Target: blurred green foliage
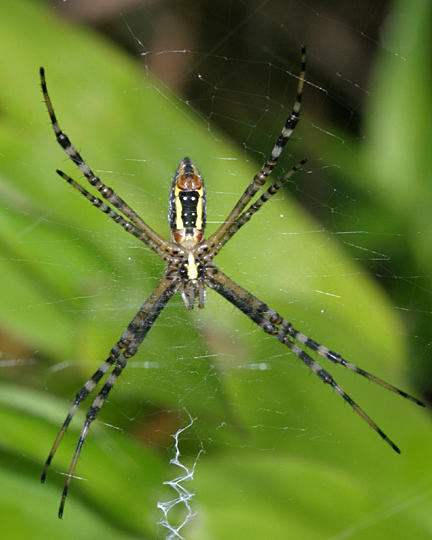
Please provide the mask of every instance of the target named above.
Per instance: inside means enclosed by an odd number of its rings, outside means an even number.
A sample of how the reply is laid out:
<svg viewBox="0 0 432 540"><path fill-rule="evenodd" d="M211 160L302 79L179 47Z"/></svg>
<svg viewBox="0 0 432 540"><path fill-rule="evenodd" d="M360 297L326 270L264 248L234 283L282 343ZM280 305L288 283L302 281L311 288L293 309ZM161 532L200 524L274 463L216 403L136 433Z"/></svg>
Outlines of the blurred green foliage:
<svg viewBox="0 0 432 540"><path fill-rule="evenodd" d="M73 480L63 521L55 517L63 481L83 416L78 416L56 456L45 487L38 483L41 467L74 393L106 356L107 352L155 285L164 265L64 184L53 172L59 166L76 178L80 176L55 142L38 86L37 68L44 64L50 91L60 123L93 167L156 229L167 233L166 202L170 176L184 154L197 161L207 180L210 228L223 217L254 172L232 144L211 136L181 101L163 91L120 52L89 31L65 23L33 1L0 6L1 67L0 175L1 323L4 350L13 358L23 357L23 365L5 368L0 393L0 458L2 531L5 538L163 538L156 502L174 497L162 483L179 473L169 465L174 432L187 423L186 408L197 421L181 443L184 462L192 464L202 445L204 449L191 484L197 516L184 536L191 539L277 538L430 538L429 485L423 471L428 470L431 435L423 410L338 369L336 378L403 448L402 456L395 455L338 396L328 390L294 358L211 292L204 311L188 314L178 297L169 304L111 395L86 442L76 473L87 480ZM227 273L293 321L295 325L376 374L406 388L401 372L407 349L403 328L384 293L325 232L312 234L319 226L287 197L273 202L233 240L216 261ZM377 217L407 231L407 257L421 265L430 254L428 235L430 119L427 18L431 7L425 2L400 2L387 39L406 40L407 59L402 63L389 53L378 61L366 143L351 143L349 153L329 144L326 158L342 163L360 189L374 189ZM235 162L223 160L220 156L239 157ZM367 212L360 202L358 216Z"/></svg>

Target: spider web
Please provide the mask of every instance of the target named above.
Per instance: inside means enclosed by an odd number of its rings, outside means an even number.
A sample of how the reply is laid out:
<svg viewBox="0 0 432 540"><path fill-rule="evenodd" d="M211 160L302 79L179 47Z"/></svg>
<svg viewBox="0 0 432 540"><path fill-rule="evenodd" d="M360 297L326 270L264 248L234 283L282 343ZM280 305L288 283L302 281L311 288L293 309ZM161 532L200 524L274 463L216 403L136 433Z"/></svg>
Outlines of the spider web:
<svg viewBox="0 0 432 540"><path fill-rule="evenodd" d="M401 281L407 282L412 295L417 288L419 277L398 270L393 254L401 253L396 245L406 241L406 236L400 228L368 218L364 213L359 217L359 208L366 206L365 195L352 183L344 182L343 176L349 175L349 155L352 147L363 142L362 110L367 108L371 93L368 86L373 55L378 50L406 63L403 52L386 45L385 35L380 35L386 22L385 13L372 9L347 22L324 13L311 3L291 3L290 7L302 14L296 20L306 19L310 25L316 24L330 41L324 45L322 36L312 46L308 61L313 67L308 73L300 135L297 130L281 166L276 171L276 176L287 170L294 159L299 158L296 142L311 139L319 150L313 150L314 162L309 171L314 178L294 178L290 191L320 223L316 230L305 231L310 235L325 233L328 239L335 237L352 260L360 263L363 271L370 272L391 294ZM181 17L165 20L167 33L154 40L159 45L155 48L143 42L135 26L124 17L126 28L135 41L146 71L154 73L183 96L183 103L197 114L207 129L209 138L219 139L220 128L240 143L244 161L259 164L263 162L291 105L298 69L295 48L287 60L281 50L291 32L291 43L300 43L304 37L294 39L294 35L302 35L284 18L279 22L280 5L272 14L267 2L256 4L245 17L231 20L230 30L206 47L206 52L199 52L186 40L185 47L171 48L170 28L176 28L184 22ZM274 34L263 43L255 32L242 40L237 37L244 29L259 26L264 13L273 20ZM240 369L266 371L280 361L279 355L272 354L260 362L238 365ZM330 35L334 30L341 40L345 32L353 54L356 47L354 67L346 62L350 55L343 54ZM255 277L248 276L251 290L256 291L263 279L271 279L271 272L265 269ZM245 276L251 257L259 258L261 254L247 252L248 261L236 260L237 275ZM315 294L330 296L343 303L344 295L330 289L315 289ZM274 426L278 432L292 431L304 434L305 426L299 425ZM268 430L273 426L258 423L249 425L247 429ZM383 521L400 507L395 502L395 507L386 508L382 514ZM335 537L351 537L357 525L339 533ZM242 55L234 49L241 41L248 53ZM402 311L412 311L405 303L393 308ZM262 228L257 234L267 238L270 230ZM223 194L215 193L209 186L209 200ZM289 237L300 233L286 231L277 233ZM308 316L307 311L300 322L304 326ZM269 408L272 413L283 414L282 410ZM368 527L362 523L358 523L359 530ZM306 333L313 333L313 327L307 327ZM205 329L209 319L199 325ZM224 160L231 160L231 156L220 156ZM256 39L262 47L254 47ZM372 26L365 30L365 21ZM236 354L229 354L231 363ZM428 497L428 490L419 497ZM320 46L328 52L326 58ZM288 302L298 304L295 298ZM405 299L411 305L413 298ZM295 362L289 361L289 370ZM291 256L287 247L286 256Z"/></svg>
<svg viewBox="0 0 432 540"><path fill-rule="evenodd" d="M76 2L64 2L63 14L84 20L123 47L143 69L140 87L124 89L126 97L149 88L182 116L190 114L205 133L206 143L215 145L212 155L201 156L186 133L169 132L166 136L181 158L188 154L199 165L207 183L208 231L215 230L252 177L243 175L243 166L255 171L267 157L295 98L301 42L308 46L308 70L300 123L275 172L276 179L304 155L310 159L303 172L293 177L286 189L230 242L215 262L234 279L291 320L302 331L392 383L391 363L382 358L382 367L365 362L364 355L380 361L373 353L381 338L373 332L380 322L355 317L352 312L367 310L363 303L375 294L377 307L387 314L397 335L395 349L402 343L416 358L409 367L397 367L407 378L421 380L421 363L427 360L430 343L424 329L431 313L430 288L421 268L407 262L410 234L385 207L385 193L370 179L357 175L359 147L371 141L366 112L376 93L372 69L379 54L402 64L407 62L407 51L390 41L387 34L392 15L390 3L365 2L355 13L342 2L331 6L319 1L257 2L250 4L237 0L218 7L210 3L155 3L118 5L96 19ZM347 441L366 440L365 448L376 448L381 443L330 391L305 374L298 360L209 292L205 311L186 314L180 298L173 298L111 394L98 421L111 428L126 431L136 441L163 456L162 461L181 467L191 482L181 488L167 468L162 484L174 486L186 508L171 526L167 514L175 504L163 503L170 496L161 483L156 505L164 511L159 536L200 538L200 528L208 517L204 508L205 486L199 480L208 473L204 460L229 450L240 469L243 460L254 465L255 451L267 465L262 473L271 484L272 464L289 447L295 455L313 456L305 447L334 455L325 464L334 468L341 461L350 475L355 467L342 457ZM86 321L96 319L91 337L85 336L85 353L97 366L137 309L160 277L164 265L129 238L114 254L110 281L97 286L86 282L82 296L64 296L65 312L84 313ZM119 169L88 159L97 172L152 224L166 220L166 202L159 192L134 180L158 165L174 172L177 162L159 164L150 152L129 149L119 148L125 165ZM407 498L388 496L379 508L349 515L324 538L361 538L377 524L388 522L419 501L429 501L430 481L415 476L408 484ZM336 378L372 416L397 399L333 368ZM107 241L114 226L97 215L90 225L69 226L78 248L90 234ZM212 465L227 482L220 495L244 498L255 490L240 473L230 485L230 463ZM40 387L57 391L63 375L76 362L76 358L50 365ZM388 416L377 421L406 447L411 434ZM36 365L32 350L30 355L6 354L1 367ZM76 391L91 371L84 360L77 360ZM367 289L372 281L370 296L353 298L352 278ZM73 138L87 159L85 129ZM52 98L62 126L67 131L64 106ZM268 503L274 509L283 501L289 506L284 494ZM214 172L222 166L229 181L221 182ZM89 273L99 272L99 261L89 265ZM169 189L170 177L156 179ZM300 501L299 493L293 492L293 509ZM140 266L142 260L152 259L144 272ZM417 233L426 238L430 228L426 226ZM224 143L227 137L234 142L233 150ZM100 447L98 451L108 458L109 450ZM59 10L60 2L52 2L52 9ZM142 298L136 298L137 288L142 288ZM341 325L348 313L354 318Z"/></svg>

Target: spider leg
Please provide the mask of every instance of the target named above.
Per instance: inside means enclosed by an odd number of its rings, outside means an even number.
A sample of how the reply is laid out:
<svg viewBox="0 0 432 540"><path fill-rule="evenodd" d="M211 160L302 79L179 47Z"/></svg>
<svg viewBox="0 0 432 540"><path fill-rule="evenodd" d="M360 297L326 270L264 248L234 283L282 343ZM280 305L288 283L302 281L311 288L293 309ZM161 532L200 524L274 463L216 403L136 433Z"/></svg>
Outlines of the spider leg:
<svg viewBox="0 0 432 540"><path fill-rule="evenodd" d="M319 345L311 340L306 345L307 337L294 330L288 322L263 302L232 280L212 264L208 264L206 268L206 284L217 292L246 315L268 334L272 335L285 345L313 371L322 381L330 385L396 452L400 453L399 448L359 406L336 382L332 376L294 342L291 337L318 352ZM406 393L351 364L345 366L363 375L369 379L423 406L423 403ZM344 364L335 359L341 357L323 347L322 352L329 351L329 356L322 354L322 356L338 363Z"/></svg>
<svg viewBox="0 0 432 540"><path fill-rule="evenodd" d="M301 52L301 69L298 77L297 96L292 109L271 152L269 157L265 162L258 173L254 177L224 222L209 238L207 242L209 246L216 246L230 228L233 223L246 207L252 198L262 187L275 166L286 144L290 138L299 120L306 68L306 48L302 45Z"/></svg>
<svg viewBox="0 0 432 540"><path fill-rule="evenodd" d="M166 273L150 296L142 306L130 323L118 342L112 349L108 358L85 384L77 394L64 423L51 449L42 474L41 481L45 481L47 470L63 436L73 416L81 402L86 398L100 380L108 371L114 363L113 369L102 388L96 397L87 413L80 435L68 472L64 487L58 515L62 517L65 502L69 486L85 439L92 421L94 420L105 401L107 396L125 367L128 359L135 355L140 345L167 303L179 287L179 281L169 278Z"/></svg>
<svg viewBox="0 0 432 540"><path fill-rule="evenodd" d="M148 238L148 245L156 251L155 247L166 248L169 244L144 222L136 212L109 187L104 184L100 178L96 176L73 145L66 134L60 129L51 100L48 93L45 75L45 70L41 66L40 73L41 85L44 99L55 135L58 142L63 149L70 158L77 166L87 179L90 184L101 194L101 196L111 204L138 227Z"/></svg>
<svg viewBox="0 0 432 540"><path fill-rule="evenodd" d="M112 389L127 363L128 358L132 357L136 352L137 348L135 351L127 353L127 351L123 352L117 360L114 368L99 393L96 397L87 413L71 463L69 468L64 486L58 513L58 517L61 518L63 514L66 499L70 483L74 474L75 468L86 437L91 424L96 417L99 411L103 405L111 389Z"/></svg>
<svg viewBox="0 0 432 540"><path fill-rule="evenodd" d="M45 463L41 478L41 482L44 483L46 478L47 470L62 439L64 434L81 402L87 398L100 380L107 372L116 361L120 354L122 348L120 340L111 350L110 355L107 360L103 362L97 370L87 382L83 386L76 395L63 424L56 438Z"/></svg>
<svg viewBox="0 0 432 540"><path fill-rule="evenodd" d="M270 185L264 193L246 210L232 223L230 227L211 252L212 258L213 258L238 230L250 220L251 218L263 205L267 201L278 192L282 185L288 181L307 161L307 159L303 159L292 167L290 171L284 175L277 181Z"/></svg>
<svg viewBox="0 0 432 540"><path fill-rule="evenodd" d="M315 351L321 356L336 364L341 365L350 370L357 373L383 387L405 398L410 400L423 407L425 407L424 403L415 397L385 381L366 371L345 359L339 354L329 349L325 346L319 343L293 328L290 322L281 317L280 320L280 331L286 335L288 334L297 341L310 349Z"/></svg>
<svg viewBox="0 0 432 540"><path fill-rule="evenodd" d="M145 243L160 255L165 260L165 251L151 241L151 240L145 233L112 209L109 205L105 203L100 199L96 197L69 176L62 171L57 169L56 173L64 179L84 196L94 206L110 217L113 221L117 223L128 232Z"/></svg>
<svg viewBox="0 0 432 540"><path fill-rule="evenodd" d="M314 360L287 336L280 342L284 344L314 372L323 382L328 384L354 409L379 435L400 455L400 449L358 405L343 389L342 387L337 384L332 375L322 368L318 362Z"/></svg>

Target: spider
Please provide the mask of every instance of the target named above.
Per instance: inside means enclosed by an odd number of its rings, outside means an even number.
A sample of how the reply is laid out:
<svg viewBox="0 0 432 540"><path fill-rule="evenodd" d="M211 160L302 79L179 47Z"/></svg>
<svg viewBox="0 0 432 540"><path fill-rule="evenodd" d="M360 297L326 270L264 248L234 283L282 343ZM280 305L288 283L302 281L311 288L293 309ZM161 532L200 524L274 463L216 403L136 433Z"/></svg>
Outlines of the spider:
<svg viewBox="0 0 432 540"><path fill-rule="evenodd" d="M159 315L174 294L179 291L187 309L192 309L196 303L202 309L205 303L206 287L211 288L240 310L266 333L272 336L291 351L325 383L329 385L399 454L400 450L396 445L344 390L326 370L303 349L309 349L323 358L340 365L422 406L421 401L350 362L340 355L295 329L290 322L262 301L233 281L214 264L213 260L223 247L282 186L296 172L306 163L306 158L293 166L289 172L274 182L264 192L264 186L284 148L298 123L306 70L306 50L303 45L301 53L301 66L294 105L268 158L249 184L225 220L213 234L204 239L206 220L206 194L203 179L195 163L187 157L183 158L177 168L171 186L168 215L171 232L171 241L167 241L145 223L139 215L92 171L59 126L47 89L44 68L40 68L41 85L44 99L57 141L102 198L96 197L61 170L55 171L96 207L131 234L148 246L166 262L166 270L153 292L140 308L104 361L78 392L47 458L41 478L45 482L47 470L65 432L81 402L86 399L106 374L105 382L88 410L66 478L57 516L62 517L69 487L82 447L91 425L130 358L134 356Z"/></svg>

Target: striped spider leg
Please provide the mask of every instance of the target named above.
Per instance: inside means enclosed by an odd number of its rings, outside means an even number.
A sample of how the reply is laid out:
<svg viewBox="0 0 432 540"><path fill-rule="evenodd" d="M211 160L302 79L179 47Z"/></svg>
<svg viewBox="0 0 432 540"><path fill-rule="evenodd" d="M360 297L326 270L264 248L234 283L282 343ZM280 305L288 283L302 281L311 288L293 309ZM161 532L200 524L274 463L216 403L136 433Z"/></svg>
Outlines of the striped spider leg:
<svg viewBox="0 0 432 540"><path fill-rule="evenodd" d="M160 256L169 248L169 243L165 240L146 224L134 210L109 187L104 184L98 176L96 176L73 145L67 135L60 129L47 88L44 68L40 67L40 77L43 96L57 141L69 157L74 162L90 184L100 193L102 197L122 214L131 222L143 233L140 239L145 243ZM57 173L69 182L89 199L92 203L103 211L109 214L108 206L101 203L93 202L100 200L93 197L94 201L92 200L91 195L78 184L58 170Z"/></svg>
<svg viewBox="0 0 432 540"><path fill-rule="evenodd" d="M148 246L167 262L166 272L153 292L132 320L119 340L111 350L109 356L75 396L73 403L47 458L41 478L42 483L45 482L47 471L64 434L81 402L86 399L100 381L111 371L88 411L66 479L58 514L61 519L69 486L85 439L91 423L96 417L108 394L126 365L128 359L135 355L141 343L159 315L175 292L179 289L188 308L192 309L196 294L199 299L199 307L203 307L205 295L203 285L189 282L187 264L191 262L191 254L178 243L166 241L150 228L134 210L98 177L92 171L72 144L67 136L59 127L47 88L44 69L40 68L41 87L56 138L60 145L92 185L107 202L95 196L62 171L56 170L58 174L95 206L123 228ZM197 177L193 187L201 181L200 194L200 224L205 225L205 193L198 171L186 157L179 166L172 184L170 203L170 220L173 236L180 237L184 230L183 221L187 224L190 211L187 195L184 202L177 203L176 199L182 198L181 190L187 191L191 184L191 177ZM193 244L201 240L204 233L196 229ZM175 219L177 205L180 209L180 218ZM190 244L190 235L187 235L185 246ZM183 203L186 211L181 210ZM177 188L176 182L182 187Z"/></svg>
<svg viewBox="0 0 432 540"><path fill-rule="evenodd" d="M129 358L135 355L146 335L169 300L177 290L179 286L178 280L165 274L153 292L134 317L118 341L111 350L109 355L92 376L83 386L76 395L61 429L56 438L46 461L41 478L41 483L45 482L47 470L63 436L81 402L93 391L99 381L112 369L104 384L92 403L87 413L67 475L62 495L58 516L62 517L68 490L84 441L90 426L104 403L110 391L125 367Z"/></svg>
<svg viewBox="0 0 432 540"><path fill-rule="evenodd" d="M208 264L206 268L206 284L222 296L241 311L260 327L266 333L273 336L286 346L300 359L325 383L329 384L396 452L400 454L400 449L342 388L335 380L331 374L321 367L321 365L302 349L298 344L299 343L312 350L328 360L341 365L390 390L424 407L421 401L396 387L369 373L344 359L338 354L294 329L289 322L263 302L232 280L214 265Z"/></svg>
<svg viewBox="0 0 432 540"><path fill-rule="evenodd" d="M298 122L305 76L306 52L303 46L296 99L292 110L267 160L255 176L223 223L208 239L204 239L206 220L206 193L203 180L197 167L188 157L183 158L177 168L171 186L168 215L172 238L169 242L160 236L122 199L98 177L94 174L59 126L47 89L44 70L40 70L42 91L57 141L102 199L94 195L62 171L56 172L92 204L128 232L148 246L167 263L165 273L152 293L139 310L110 352L108 357L77 393L46 461L41 480L45 481L47 470L66 430L79 406L101 382L101 387L88 410L66 478L58 515L62 517L69 486L82 448L92 422L103 405L108 394L131 357L136 354L143 340L172 296L179 291L187 309L192 309L196 303L200 309L204 307L206 287L213 289L245 314L267 333L274 336L300 359L324 382L330 384L377 433L398 453L398 448L317 362L302 349L301 345L328 360L341 365L394 392L423 406L422 402L349 362L339 355L294 329L289 322L257 298L234 282L213 264L213 260L220 250L262 207L307 160L302 160L287 173L264 190L265 183Z"/></svg>
<svg viewBox="0 0 432 540"><path fill-rule="evenodd" d="M306 69L306 49L304 44L301 49L301 69L298 77L297 94L292 110L285 123L278 138L275 143L269 157L247 187L232 210L223 223L208 239L206 243L210 249L216 250L213 255L214 257L217 253L234 233L230 234L230 228L241 214L253 197L264 185L268 177L272 172L286 144L290 138L299 120ZM295 166L289 176L298 169ZM304 159L301 164L306 163Z"/></svg>

